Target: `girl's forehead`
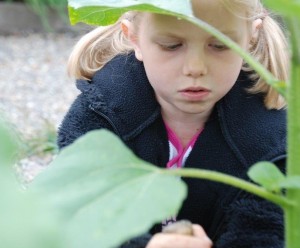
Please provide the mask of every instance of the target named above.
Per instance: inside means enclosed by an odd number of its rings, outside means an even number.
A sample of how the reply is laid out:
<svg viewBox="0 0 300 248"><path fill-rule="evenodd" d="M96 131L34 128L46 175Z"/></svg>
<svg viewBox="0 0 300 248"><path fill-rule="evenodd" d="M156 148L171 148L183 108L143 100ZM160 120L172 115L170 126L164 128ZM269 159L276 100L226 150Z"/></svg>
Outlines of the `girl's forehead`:
<svg viewBox="0 0 300 248"><path fill-rule="evenodd" d="M224 6L221 0L193 0L191 1L194 14L196 16L200 18L202 16L208 13L217 13L223 10Z"/></svg>
<svg viewBox="0 0 300 248"><path fill-rule="evenodd" d="M248 11L247 9L246 0L238 0L240 1L232 0L192 0L192 5L193 11L195 16L206 21L211 20L211 21L216 20L221 20L221 21L227 18L236 18L238 17L239 19L248 17L247 16ZM253 1L255 0L250 0ZM243 2L244 4L241 3Z"/></svg>
<svg viewBox="0 0 300 248"><path fill-rule="evenodd" d="M245 28L246 20L239 17L235 15L226 8L224 6L219 0L207 0L209 1L197 0L200 2L206 2L200 5L198 4L192 7L197 7L199 8L194 10L195 16L204 21L208 23L221 31L226 30L235 30L241 28ZM152 28L161 30L162 29L183 29L196 28L194 25L186 21L181 20L173 16L164 15L149 13L144 14L145 26L147 29Z"/></svg>

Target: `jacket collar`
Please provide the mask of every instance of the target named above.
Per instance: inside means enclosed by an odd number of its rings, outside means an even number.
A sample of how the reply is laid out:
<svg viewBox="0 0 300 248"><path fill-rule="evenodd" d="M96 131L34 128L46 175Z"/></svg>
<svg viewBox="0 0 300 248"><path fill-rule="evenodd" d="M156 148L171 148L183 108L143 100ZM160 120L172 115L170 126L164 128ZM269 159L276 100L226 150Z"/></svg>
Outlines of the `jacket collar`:
<svg viewBox="0 0 300 248"><path fill-rule="evenodd" d="M131 139L140 133L145 128L155 121L160 114L160 107L156 100L154 92L147 78L144 67L142 62L138 61L135 57L134 53L129 53L131 54L118 55L105 65L101 70L97 71L91 81L79 80L77 82L77 87L85 96L91 107L94 111L106 116L114 124L117 129L116 132L125 140Z"/></svg>
<svg viewBox="0 0 300 248"><path fill-rule="evenodd" d="M253 83L245 72L242 71L236 83L226 96L216 105L219 122L224 138L241 162L247 165L255 163L257 159L276 162L286 156L286 110L268 110L264 105L264 94L252 94L247 91L253 84ZM250 158L254 160L249 160Z"/></svg>

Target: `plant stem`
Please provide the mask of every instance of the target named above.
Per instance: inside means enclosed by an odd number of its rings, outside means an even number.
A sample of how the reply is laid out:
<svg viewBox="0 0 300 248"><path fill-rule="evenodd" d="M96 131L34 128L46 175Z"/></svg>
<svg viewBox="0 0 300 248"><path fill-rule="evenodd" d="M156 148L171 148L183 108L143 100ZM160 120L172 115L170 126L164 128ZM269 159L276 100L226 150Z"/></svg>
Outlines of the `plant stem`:
<svg viewBox="0 0 300 248"><path fill-rule="evenodd" d="M160 170L160 172L166 174L179 176L184 177L203 179L210 180L218 182L223 183L239 188L268 200L282 207L282 208L286 208L293 205L293 201L288 201L284 196L272 193L273 192L268 191L262 187L255 185L257 184L250 183L246 181L239 178L222 173L208 170L185 168L187 169L182 169Z"/></svg>
<svg viewBox="0 0 300 248"><path fill-rule="evenodd" d="M288 90L288 152L287 175L292 176L300 175L300 154L299 150L300 142L300 48L299 44L300 38L300 19L294 18L287 19L287 24L291 33L290 41L291 41L292 54L291 77L291 81ZM286 247L289 248L294 248L299 247L300 243L300 189L287 189L287 198L293 201L298 205L294 206L290 206L285 209Z"/></svg>

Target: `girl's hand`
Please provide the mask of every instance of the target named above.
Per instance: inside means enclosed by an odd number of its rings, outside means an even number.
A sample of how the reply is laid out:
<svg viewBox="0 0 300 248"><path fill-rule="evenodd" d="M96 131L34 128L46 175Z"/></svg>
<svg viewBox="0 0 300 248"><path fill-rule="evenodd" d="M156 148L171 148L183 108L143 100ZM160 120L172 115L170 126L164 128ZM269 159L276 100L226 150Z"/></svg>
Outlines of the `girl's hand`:
<svg viewBox="0 0 300 248"><path fill-rule="evenodd" d="M212 248L212 241L208 237L203 229L200 225L191 224L188 228L185 222L182 226L180 222L175 224L176 226L170 228L168 227L166 231L162 233L159 233L153 236L153 237L149 242L146 248ZM186 230L190 228L192 230Z"/></svg>

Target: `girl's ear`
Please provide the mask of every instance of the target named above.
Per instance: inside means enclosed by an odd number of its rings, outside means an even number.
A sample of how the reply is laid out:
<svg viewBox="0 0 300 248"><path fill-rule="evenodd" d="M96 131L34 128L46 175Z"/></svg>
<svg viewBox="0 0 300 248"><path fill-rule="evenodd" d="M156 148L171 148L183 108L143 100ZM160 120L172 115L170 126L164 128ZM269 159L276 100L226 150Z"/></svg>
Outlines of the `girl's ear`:
<svg viewBox="0 0 300 248"><path fill-rule="evenodd" d="M258 38L259 32L259 31L262 27L262 22L264 21L260 18L259 18L255 20L254 20L252 24L251 37L251 43L256 43Z"/></svg>
<svg viewBox="0 0 300 248"><path fill-rule="evenodd" d="M126 20L122 20L121 24L121 28L124 35L131 43L135 52L135 55L138 60L142 61L142 55L139 44L137 35L136 35L132 22L129 22L131 21L124 19Z"/></svg>

